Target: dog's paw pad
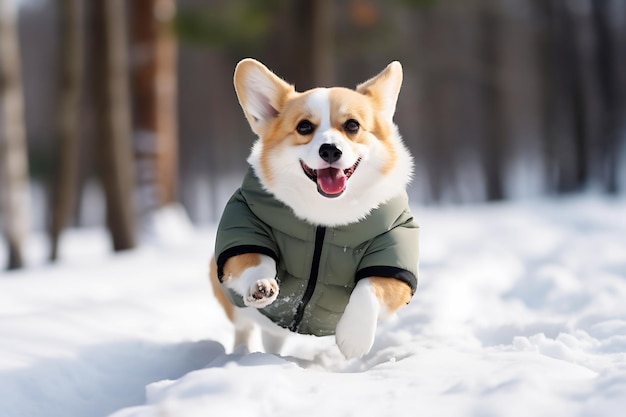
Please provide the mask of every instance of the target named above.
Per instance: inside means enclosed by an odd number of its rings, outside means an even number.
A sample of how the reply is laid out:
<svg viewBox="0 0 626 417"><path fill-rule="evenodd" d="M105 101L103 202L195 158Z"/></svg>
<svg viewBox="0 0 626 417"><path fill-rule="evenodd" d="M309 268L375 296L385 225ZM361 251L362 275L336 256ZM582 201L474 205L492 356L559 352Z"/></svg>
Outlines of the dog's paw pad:
<svg viewBox="0 0 626 417"><path fill-rule="evenodd" d="M275 290L271 285L267 285L267 283L263 281L258 281L257 284L257 291L255 291L252 295L253 299L259 300L265 298L269 298L273 296L275 292Z"/></svg>
<svg viewBox="0 0 626 417"><path fill-rule="evenodd" d="M277 297L279 290L278 285L275 279L261 279L251 286L248 293L248 296L244 298L245 304L252 307L261 308L271 304Z"/></svg>

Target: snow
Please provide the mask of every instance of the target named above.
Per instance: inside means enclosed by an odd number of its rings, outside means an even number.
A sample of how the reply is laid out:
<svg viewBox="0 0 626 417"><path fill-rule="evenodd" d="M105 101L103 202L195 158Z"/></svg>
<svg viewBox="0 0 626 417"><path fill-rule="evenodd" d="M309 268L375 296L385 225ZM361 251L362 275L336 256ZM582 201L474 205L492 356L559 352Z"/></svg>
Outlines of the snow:
<svg viewBox="0 0 626 417"><path fill-rule="evenodd" d="M1 273L0 291L0 417L131 417L231 415L240 416L478 416L618 416L626 404L626 200L579 195L573 198L459 207L418 207L415 211L421 225L420 285L412 303L394 319L380 324L372 351L362 359L345 361L331 338L290 337L283 356L232 351L232 327L212 297L206 274L215 232L212 226L194 231L182 243L147 245L138 250L111 256L105 234L101 229L73 230L62 237L62 262L53 266L43 263L46 245L41 237L29 241L28 257L31 267L21 272ZM0 250L0 263L7 255Z"/></svg>

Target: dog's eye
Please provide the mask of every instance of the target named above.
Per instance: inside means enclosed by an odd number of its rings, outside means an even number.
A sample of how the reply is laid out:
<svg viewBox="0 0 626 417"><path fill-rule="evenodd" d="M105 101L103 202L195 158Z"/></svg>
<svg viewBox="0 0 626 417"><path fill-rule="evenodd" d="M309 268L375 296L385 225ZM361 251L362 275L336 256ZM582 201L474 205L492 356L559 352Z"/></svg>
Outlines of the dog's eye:
<svg viewBox="0 0 626 417"><path fill-rule="evenodd" d="M357 133L360 127L359 123L355 120L354 119L350 119L344 123L344 130L348 133Z"/></svg>
<svg viewBox="0 0 626 417"><path fill-rule="evenodd" d="M314 125L309 121L307 120L303 120L301 121L300 121L296 128L296 131L301 135L308 135L312 133L314 129Z"/></svg>

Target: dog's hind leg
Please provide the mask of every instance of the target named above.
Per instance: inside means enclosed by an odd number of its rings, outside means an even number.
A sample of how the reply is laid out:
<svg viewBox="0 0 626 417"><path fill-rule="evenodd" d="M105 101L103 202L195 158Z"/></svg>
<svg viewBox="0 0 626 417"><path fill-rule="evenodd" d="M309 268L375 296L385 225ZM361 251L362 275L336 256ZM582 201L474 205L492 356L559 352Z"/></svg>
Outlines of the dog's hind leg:
<svg viewBox="0 0 626 417"><path fill-rule="evenodd" d="M213 292L218 302L223 309L227 317L233 324L235 329L234 334L234 339L233 348L235 349L242 345L248 352L252 350L253 338L256 326L254 321L244 313L241 308L235 307L228 299L221 289L217 276L217 268L214 256L210 265L210 280Z"/></svg>
<svg viewBox="0 0 626 417"><path fill-rule="evenodd" d="M285 342L286 336L270 332L263 330L262 333L262 340L264 349L266 353L274 354L279 355Z"/></svg>
<svg viewBox="0 0 626 417"><path fill-rule="evenodd" d="M210 264L209 274L212 290L215 297L218 302L223 309L228 319L232 322L234 322L234 311L235 307L233 305L228 299L221 289L217 274L217 267L215 257L212 257Z"/></svg>
<svg viewBox="0 0 626 417"><path fill-rule="evenodd" d="M255 308L235 308L234 314L235 336L235 347L243 346L247 347L249 352L261 349L261 347L263 352L273 354L280 354L286 338L290 335L290 331L277 326Z"/></svg>
<svg viewBox="0 0 626 417"><path fill-rule="evenodd" d="M233 349L245 348L249 352L254 351L254 337L257 330L257 326L254 321L249 318L243 308L234 308L233 323L235 328Z"/></svg>

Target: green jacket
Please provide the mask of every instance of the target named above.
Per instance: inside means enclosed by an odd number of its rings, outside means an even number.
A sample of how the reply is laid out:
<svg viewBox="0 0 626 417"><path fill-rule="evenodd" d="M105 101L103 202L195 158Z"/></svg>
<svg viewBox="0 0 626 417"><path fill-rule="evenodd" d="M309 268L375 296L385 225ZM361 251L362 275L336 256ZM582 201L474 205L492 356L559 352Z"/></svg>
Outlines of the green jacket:
<svg viewBox="0 0 626 417"><path fill-rule="evenodd" d="M280 288L278 299L259 311L278 325L299 333L321 336L334 334L336 326L342 315L357 281L370 276L381 276L404 281L415 291L417 284L418 244L418 227L408 207L408 199L405 193L394 198L374 210L361 222L339 227L316 226L295 217L292 210L263 189L259 181L250 168L240 189L236 191L227 204L218 227L216 242L216 252L219 280L223 279L223 266L228 258L242 253L262 253L274 258L277 265L277 280ZM223 290L233 304L243 307L243 297L222 285Z"/></svg>

